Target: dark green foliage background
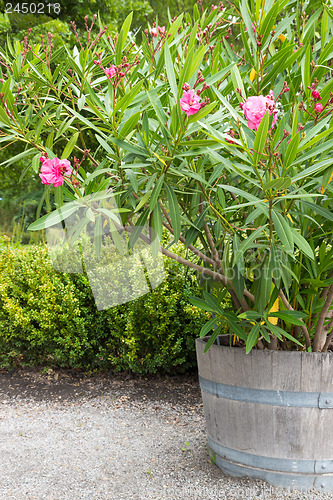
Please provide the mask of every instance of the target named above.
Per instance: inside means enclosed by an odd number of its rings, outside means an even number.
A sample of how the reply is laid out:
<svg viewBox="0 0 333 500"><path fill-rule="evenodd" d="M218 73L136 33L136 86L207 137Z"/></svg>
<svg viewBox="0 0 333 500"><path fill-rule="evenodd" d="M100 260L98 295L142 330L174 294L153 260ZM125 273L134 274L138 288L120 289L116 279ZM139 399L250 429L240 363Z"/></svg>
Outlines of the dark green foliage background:
<svg viewBox="0 0 333 500"><path fill-rule="evenodd" d="M195 275L189 273L179 264L165 259L167 279L151 293L129 303L104 311L97 312L87 276L82 274L57 273L52 267L46 248L41 245L15 248L10 245L0 248L0 367L6 368L24 365L78 368L86 370L104 369L116 371L127 370L142 374L183 372L196 366L194 341L207 318L204 312L188 304L188 295L199 293Z"/></svg>

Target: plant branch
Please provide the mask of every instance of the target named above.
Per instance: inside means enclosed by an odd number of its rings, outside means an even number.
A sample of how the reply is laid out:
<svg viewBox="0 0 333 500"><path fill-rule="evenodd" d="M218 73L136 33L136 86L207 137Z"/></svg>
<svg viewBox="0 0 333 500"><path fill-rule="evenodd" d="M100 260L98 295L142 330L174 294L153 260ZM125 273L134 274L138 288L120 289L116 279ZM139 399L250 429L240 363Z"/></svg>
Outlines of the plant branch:
<svg viewBox="0 0 333 500"><path fill-rule="evenodd" d="M316 352L320 351L322 347L321 345L323 341L323 333L322 331L324 323L333 300L333 286L332 284L329 288L329 289L325 303L320 313L316 328L313 344L313 350ZM326 332L325 335L326 337Z"/></svg>
<svg viewBox="0 0 333 500"><path fill-rule="evenodd" d="M311 347L311 342L309 333L307 328L305 324L304 325L300 327L304 335L306 343L306 347L308 348ZM294 310L292 306L289 303L287 299L282 290L280 290L279 295L283 303L288 310L292 311Z"/></svg>

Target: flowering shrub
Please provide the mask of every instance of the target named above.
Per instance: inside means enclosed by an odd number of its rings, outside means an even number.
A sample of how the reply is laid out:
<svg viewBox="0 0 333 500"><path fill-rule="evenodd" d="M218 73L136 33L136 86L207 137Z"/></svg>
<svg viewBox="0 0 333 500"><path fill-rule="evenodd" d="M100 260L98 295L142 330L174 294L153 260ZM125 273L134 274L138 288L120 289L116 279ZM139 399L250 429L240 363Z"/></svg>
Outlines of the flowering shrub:
<svg viewBox="0 0 333 500"><path fill-rule="evenodd" d="M139 230L149 224L161 241L163 227L187 248L188 257L178 257L166 246L161 246L162 253L197 271L203 282L211 280L201 299L192 297L192 302L214 315L201 331L201 335L212 333L207 349L225 327L248 352L253 348L328 350L333 336L331 313L333 296L332 225L332 127L333 83L330 66L332 58L332 21L326 8L318 0L307 4L240 0L229 10L220 5L204 12L196 5L193 22L181 15L171 20L168 26L152 26L143 32L142 45L137 47L130 34L131 15L127 18L118 36L108 37L105 28L94 35L93 26L87 29L86 41L78 38L78 45L72 53L50 44L30 48L28 39L16 47L16 57L3 53L0 95L1 141L22 141L28 147L19 157L31 158L33 171L40 172L39 157L71 161L71 172L59 170L46 191L54 190L57 210L32 224L31 231L49 227L66 219L66 203L75 200L74 210L85 207L86 215L73 231L75 235L95 228L96 252L102 243L99 228L109 224L116 244L118 231L131 233L130 244L145 236ZM93 201L111 193L117 202L122 223L116 222L107 206L101 207ZM229 308L220 306L227 295L234 305ZM5 162L9 165L19 159L14 157ZM207 292L214 284L215 293Z"/></svg>

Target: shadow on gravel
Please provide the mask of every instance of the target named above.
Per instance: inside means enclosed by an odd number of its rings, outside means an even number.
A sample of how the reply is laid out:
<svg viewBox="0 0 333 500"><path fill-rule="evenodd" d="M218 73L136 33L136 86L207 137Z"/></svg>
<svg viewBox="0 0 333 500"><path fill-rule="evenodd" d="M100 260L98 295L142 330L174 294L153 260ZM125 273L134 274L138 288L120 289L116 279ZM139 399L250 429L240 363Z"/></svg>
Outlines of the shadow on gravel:
<svg viewBox="0 0 333 500"><path fill-rule="evenodd" d="M124 374L111 374L87 376L81 372L73 370L57 370L49 369L44 375L38 369L18 369L10 372L4 371L0 373L0 401L6 398L25 399L40 401L52 401L56 400L71 401L82 398L87 399L110 394L114 391L121 392L131 400L150 399L156 401L167 401L172 404L183 404L187 406L201 404L201 394L197 374L170 376L153 376L141 377Z"/></svg>

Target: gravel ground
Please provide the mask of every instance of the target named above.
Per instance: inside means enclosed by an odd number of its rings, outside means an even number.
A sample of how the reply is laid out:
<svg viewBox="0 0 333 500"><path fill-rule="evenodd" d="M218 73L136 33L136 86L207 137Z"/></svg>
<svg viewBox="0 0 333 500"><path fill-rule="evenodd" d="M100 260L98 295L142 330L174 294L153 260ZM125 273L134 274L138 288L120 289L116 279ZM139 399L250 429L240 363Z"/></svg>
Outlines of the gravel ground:
<svg viewBox="0 0 333 500"><path fill-rule="evenodd" d="M0 500L78 500L82 499L97 500L146 500L150 499L159 500L210 500L333 499L333 495L313 492L305 493L293 492L271 487L266 483L245 478L237 479L224 475L210 460L206 442L205 425L197 376L170 378L134 379L128 376L110 376L86 378L75 372L51 371L44 376L36 371L18 371L14 373L0 373Z"/></svg>

